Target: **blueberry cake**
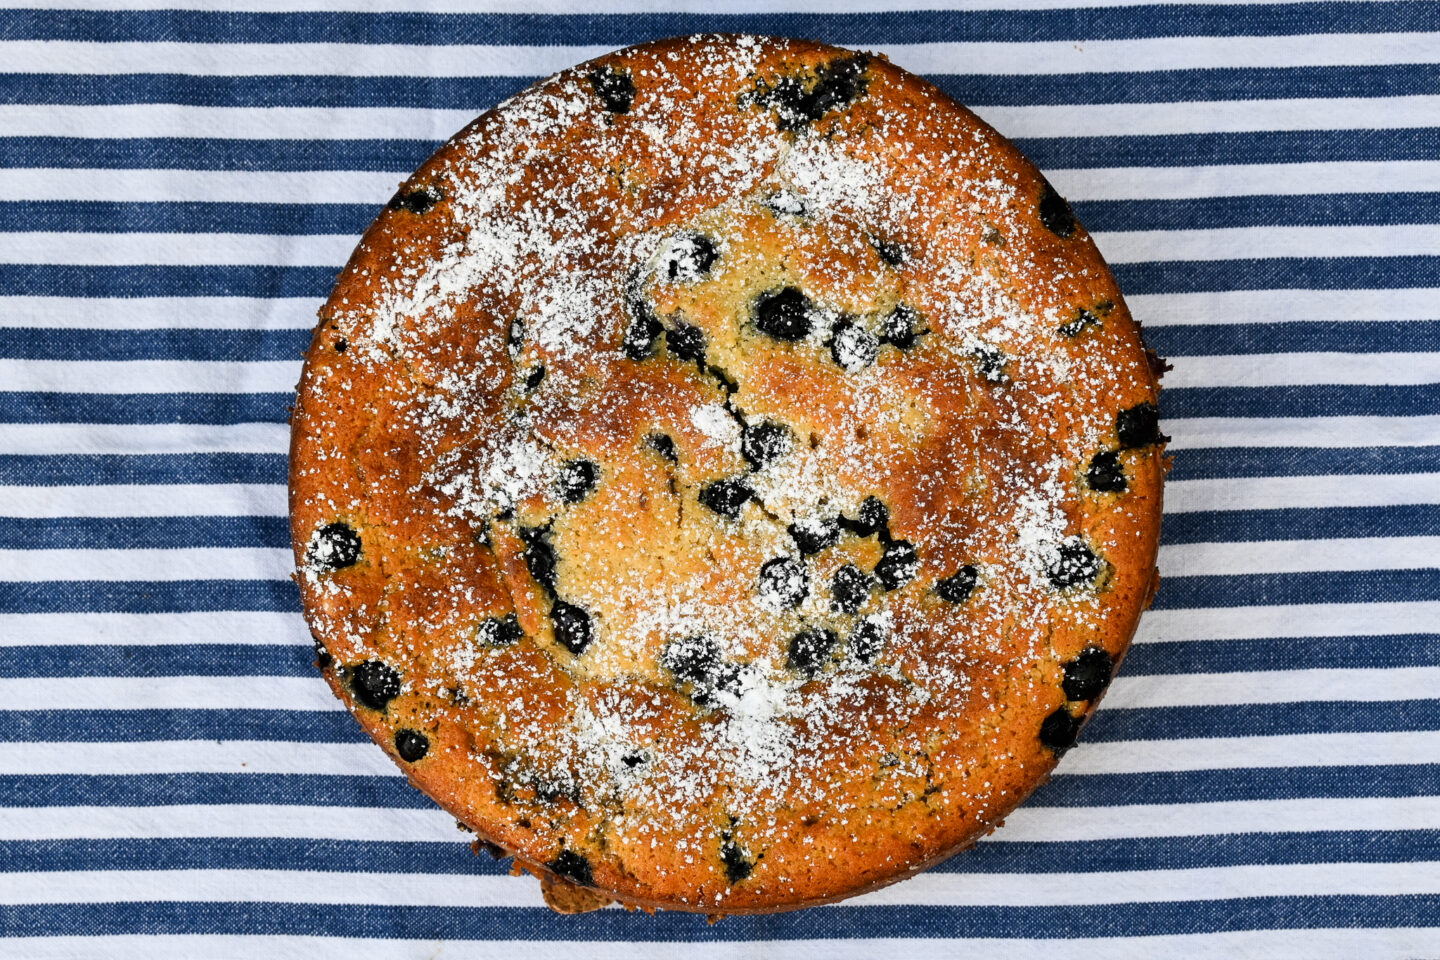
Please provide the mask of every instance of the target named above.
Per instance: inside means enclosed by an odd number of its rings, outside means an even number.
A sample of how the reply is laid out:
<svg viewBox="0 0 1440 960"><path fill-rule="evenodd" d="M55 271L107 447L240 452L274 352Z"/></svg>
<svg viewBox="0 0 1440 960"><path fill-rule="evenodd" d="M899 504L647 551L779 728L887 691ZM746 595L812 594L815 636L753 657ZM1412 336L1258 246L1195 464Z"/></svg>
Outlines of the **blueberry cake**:
<svg viewBox="0 0 1440 960"><path fill-rule="evenodd" d="M932 86L875 56L789 39L714 35L677 38L623 50L542 81L473 122L416 171L367 231L320 314L292 418L291 517L300 592L327 682L417 787L541 883L556 910L584 910L607 902L717 914L777 911L849 896L914 873L989 833L1055 766L1104 692L1155 589L1165 439L1157 428L1158 360L1148 352L1106 266L1065 201L1010 143Z"/></svg>

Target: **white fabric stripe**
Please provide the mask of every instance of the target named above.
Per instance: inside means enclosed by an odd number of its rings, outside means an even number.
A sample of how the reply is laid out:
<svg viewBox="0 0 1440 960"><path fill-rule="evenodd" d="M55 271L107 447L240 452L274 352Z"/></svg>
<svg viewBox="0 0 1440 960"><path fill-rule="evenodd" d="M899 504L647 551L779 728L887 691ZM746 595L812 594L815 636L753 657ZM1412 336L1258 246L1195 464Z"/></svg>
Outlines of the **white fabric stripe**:
<svg viewBox="0 0 1440 960"><path fill-rule="evenodd" d="M1270 323L1309 321L1397 321L1440 318L1440 291L1428 287L1386 290L1269 290L1129 295L1126 300L1134 316L1146 327L1206 324Z"/></svg>
<svg viewBox="0 0 1440 960"><path fill-rule="evenodd" d="M1180 356L1169 359L1174 369L1164 376L1165 388L1206 387L1250 387L1335 384L1360 385L1413 385L1440 382L1440 351L1420 353L1351 353L1329 352L1221 355L1213 356Z"/></svg>
<svg viewBox="0 0 1440 960"><path fill-rule="evenodd" d="M299 357L289 361L101 360L56 360L0 359L0 383L4 389L85 393L235 393L294 392L303 364ZM1294 386L1299 385L1413 385L1440 382L1440 353L1358 353L1316 352L1173 357L1173 369L1164 380L1169 388Z"/></svg>
<svg viewBox="0 0 1440 960"><path fill-rule="evenodd" d="M64 581L117 581L242 580L287 581L295 571L291 550L279 548L187 547L171 549L0 549L0 579L17 582Z"/></svg>
<svg viewBox="0 0 1440 960"><path fill-rule="evenodd" d="M358 236L322 235L193 233L94 233L16 232L0 234L0 263L119 265L252 265L321 266L339 269L346 261L358 240Z"/></svg>
<svg viewBox="0 0 1440 960"><path fill-rule="evenodd" d="M175 360L90 361L52 360L0 360L0 383L8 390L52 391L70 393L109 393L132 394L169 393L293 393L300 377L303 362L298 358L290 361L252 361L246 362Z"/></svg>
<svg viewBox="0 0 1440 960"><path fill-rule="evenodd" d="M0 579L16 582L73 581L170 581L204 579L277 581L290 579L295 570L289 548L229 547L179 547L175 548L61 549L0 549ZM1160 549L1159 566L1166 576L1233 575L1341 571L1420 569L1436 566L1440 553L1440 537L1394 537L1317 540L1200 543L1165 546Z"/></svg>
<svg viewBox="0 0 1440 960"><path fill-rule="evenodd" d="M257 516L287 516L287 488L282 484L154 484L148 485L45 486L0 486L0 516L44 517Z"/></svg>
<svg viewBox="0 0 1440 960"><path fill-rule="evenodd" d="M184 740L131 742L0 742L0 774L108 775L182 773L229 773L350 775L399 775L385 754L370 743L314 743L271 741L218 741ZM1431 731L1265 735L1236 737L1081 743L1067 755L1056 774L1137 773L1212 769L1440 763L1440 738Z"/></svg>
<svg viewBox="0 0 1440 960"><path fill-rule="evenodd" d="M423 77L546 76L609 52L611 45L473 45L431 46L394 44L278 43L109 42L16 40L0 43L0 57L14 73L128 74L167 73L214 76L311 75ZM1162 37L1119 40L998 42L882 43L868 48L885 55L902 68L922 74L969 73L996 75L1267 67L1379 65L1440 62L1440 35L1429 33L1333 34L1283 36L1197 37Z"/></svg>
<svg viewBox="0 0 1440 960"><path fill-rule="evenodd" d="M1134 641L1140 643L1310 637L1373 636L1382 644L1386 635L1415 633L1440 620L1440 601L1402 601L1386 603L1345 603L1223 607L1198 610L1150 610L1143 615Z"/></svg>
<svg viewBox="0 0 1440 960"><path fill-rule="evenodd" d="M94 807L0 808L0 841L104 838L273 837L411 842L458 841L455 819L437 810L388 809L235 804L140 807ZM1155 837L1225 835L1241 832L1304 832L1326 827L1353 830L1432 829L1440 812L1440 797L1398 798L1311 798L1291 800L1231 801L1101 807L1020 807L987 842L1053 842Z"/></svg>
<svg viewBox="0 0 1440 960"><path fill-rule="evenodd" d="M28 645L179 645L219 643L310 646L311 638L302 618L291 612L207 612L143 614L127 613L59 613L25 614L0 613L0 648Z"/></svg>
<svg viewBox="0 0 1440 960"><path fill-rule="evenodd" d="M0 448L11 454L34 455L80 454L152 454L217 452L284 453L288 450L289 426L283 423L252 423L221 425L159 424L152 425L40 423L36 424L0 423Z"/></svg>
<svg viewBox="0 0 1440 960"><path fill-rule="evenodd" d="M203 233L96 233L0 232L0 263L111 265L270 265L342 267L356 244L356 237L337 235L286 235ZM1440 224L1413 225L1260 227L1096 233L1093 239L1111 264L1181 260L1210 260L1236 258L1440 255Z"/></svg>
<svg viewBox="0 0 1440 960"><path fill-rule="evenodd" d="M1440 892L1440 862L1413 863L1315 863L1076 873L1000 873L928 872L848 902L849 907L875 907L920 904L940 906L1036 906L1159 902L1272 896L1419 895ZM247 869L180 870L0 873L0 904L21 905L80 903L195 902L240 902L461 907L544 908L539 882L528 876L382 873Z"/></svg>
<svg viewBox="0 0 1440 960"><path fill-rule="evenodd" d="M319 677L249 676L200 676L146 677L30 677L0 678L0 694L7 710L56 710L80 704L95 710L150 709L196 710L221 709L340 711L343 707ZM1440 687L1440 667L1405 667L1401 668L1308 669L1199 674L1127 676L1122 672L1105 698L1105 709L1282 703L1334 700L1378 702L1428 698Z"/></svg>
<svg viewBox="0 0 1440 960"><path fill-rule="evenodd" d="M0 328L116 329L121 330L163 329L234 329L257 330L310 329L316 325L317 300L310 298L175 297L171 298L82 298L17 296L0 298Z"/></svg>
<svg viewBox="0 0 1440 960"><path fill-rule="evenodd" d="M1104 699L1104 709L1309 702L1330 700L1374 702L1431 699L1440 688L1440 667L1408 667L1400 668L1314 669L1132 676L1121 673Z"/></svg>
<svg viewBox="0 0 1440 960"><path fill-rule="evenodd" d="M1343 538L1302 540L1274 540L1254 542L1220 542L1167 545L1160 548L1159 567L1164 576L1235 575L1306 572L1416 569L1440 566L1440 537ZM78 568L86 569L85 560L76 563Z"/></svg>
<svg viewBox="0 0 1440 960"><path fill-rule="evenodd" d="M1393 416L1346 416L1299 418L1274 417L1266 418L1175 418L1162 420L1162 427L1173 436L1170 450L1216 447L1302 447L1335 448L1389 446L1433 446L1440 435L1440 415Z"/></svg>
<svg viewBox="0 0 1440 960"><path fill-rule="evenodd" d="M411 110L389 107L224 107L165 104L128 104L121 106L11 104L0 106L0 136L141 137L194 136L223 139L447 139L473 119L479 110ZM1134 104L970 105L981 117L1008 137L1127 136L1287 130L1402 129L1435 125L1440 98L1429 94L1404 97L1368 98L1347 97L1167 102ZM306 58L300 55L290 65L302 67ZM1018 59L1009 62L1022 67L1030 61ZM457 48L426 48L433 52Z"/></svg>
<svg viewBox="0 0 1440 960"><path fill-rule="evenodd" d="M1218 510L1380 506L1440 503L1440 473L1428 474L1361 475L1199 479L1167 482L1164 494L1164 509L1170 513Z"/></svg>
<svg viewBox="0 0 1440 960"><path fill-rule="evenodd" d="M1168 199L1261 195L1297 195L1321 193L1361 193L1440 190L1440 161L1337 161L1284 164L1245 164L1179 167L1125 167L1047 170L1047 175L1058 191L1072 201L1091 200Z"/></svg>
<svg viewBox="0 0 1440 960"><path fill-rule="evenodd" d="M283 172L93 169L14 168L0 182L0 200L214 201L247 202L263 196L267 202L381 204L387 200L408 172L313 171ZM1421 191L1440 191L1440 161L1348 161L1178 167L1131 167L1047 170L1057 189L1073 201L1109 199L1151 199L1246 195Z"/></svg>
<svg viewBox="0 0 1440 960"><path fill-rule="evenodd" d="M1440 737L1431 731L1382 733L1341 733L1266 735L1231 738L1207 738L1089 743L1083 741L1066 756L1058 772L1070 774L1111 774L1342 765L1434 764L1440 761ZM1236 822L1228 832L1240 832L1248 827Z"/></svg>
<svg viewBox="0 0 1440 960"><path fill-rule="evenodd" d="M909 960L1030 960L1056 952L1058 942L1069 955L1117 960L1154 960L1158 957L1184 957L1188 960L1235 960L1240 957L1273 960L1413 960L1430 952L1439 933L1435 928L1409 927L1376 929L1337 928L1237 931L1182 935L1053 939L937 938L881 938L685 942L686 960L754 960L776 956L822 957L826 960L870 960L884 955ZM677 951L673 942L445 941L258 935L118 935L101 937L67 936L7 939L26 960L64 960L103 955L110 960L193 960L197 957L280 960L426 960L441 954L446 960L494 960L499 957L533 960L673 960Z"/></svg>
<svg viewBox="0 0 1440 960"><path fill-rule="evenodd" d="M345 708L318 675L310 677L254 676L62 677L0 678L0 693L13 694L16 698L6 709L33 710L55 710L85 704L87 710L162 709L186 710L229 709L284 710L336 712Z"/></svg>
<svg viewBox="0 0 1440 960"><path fill-rule="evenodd" d="M1201 261L1245 258L1440 255L1440 224L1373 226L1273 226L1183 230L1160 230L1097 232L1092 235L1101 253L1112 264L1164 261ZM1436 104L1436 118L1440 125L1440 101ZM0 233L0 251L4 250L4 235Z"/></svg>

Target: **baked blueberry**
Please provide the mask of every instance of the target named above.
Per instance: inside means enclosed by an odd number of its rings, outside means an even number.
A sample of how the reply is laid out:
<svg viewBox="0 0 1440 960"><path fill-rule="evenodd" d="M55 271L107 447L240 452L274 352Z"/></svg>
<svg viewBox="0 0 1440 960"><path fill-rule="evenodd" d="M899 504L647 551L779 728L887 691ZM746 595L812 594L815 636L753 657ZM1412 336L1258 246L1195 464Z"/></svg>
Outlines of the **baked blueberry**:
<svg viewBox="0 0 1440 960"><path fill-rule="evenodd" d="M702 234L687 234L676 239L670 247L666 269L666 278L672 282L678 281L685 282L697 280L708 274L719 255L713 240Z"/></svg>
<svg viewBox="0 0 1440 960"><path fill-rule="evenodd" d="M333 662L333 658L319 637L315 636L313 639L313 649L315 656L314 666L319 669L325 669L331 666Z"/></svg>
<svg viewBox="0 0 1440 960"><path fill-rule="evenodd" d="M342 336L341 337L337 337L333 344L334 352L343 354L348 348L348 339Z"/></svg>
<svg viewBox="0 0 1440 960"><path fill-rule="evenodd" d="M1040 742L1058 755L1063 754L1075 744L1082 723L1081 718L1073 717L1065 707L1061 705L1042 722L1039 733Z"/></svg>
<svg viewBox="0 0 1440 960"><path fill-rule="evenodd" d="M957 604L965 602L972 594L978 582L978 569L972 565L964 565L955 573L938 581L935 588L938 595L948 602Z"/></svg>
<svg viewBox="0 0 1440 960"><path fill-rule="evenodd" d="M881 240L873 237L870 242L883 262L891 266L901 266L907 258L907 252L904 246L897 243Z"/></svg>
<svg viewBox="0 0 1440 960"><path fill-rule="evenodd" d="M515 613L510 613L503 617L494 617L484 620L476 630L476 639L489 647L498 648L512 645L525 636Z"/></svg>
<svg viewBox="0 0 1440 960"><path fill-rule="evenodd" d="M1127 487L1127 480L1118 453L1110 451L1101 451L1094 456L1086 472L1086 483L1093 490L1104 492L1124 492Z"/></svg>
<svg viewBox="0 0 1440 960"><path fill-rule="evenodd" d="M800 78L784 77L762 95L764 100L776 109L778 127L783 130L800 130L819 120L831 111L849 104L863 95L867 84L866 72L870 58L862 54L839 58L817 68L815 81L809 86Z"/></svg>
<svg viewBox="0 0 1440 960"><path fill-rule="evenodd" d="M1045 182L1037 207L1040 222L1051 232L1062 238L1070 238L1075 232L1077 224L1072 211L1065 199L1058 194L1050 184Z"/></svg>
<svg viewBox="0 0 1440 960"><path fill-rule="evenodd" d="M390 209L405 210L416 215L423 215L428 212L443 199L443 192L440 188L431 186L423 186L408 190L402 190L394 195L387 205Z"/></svg>
<svg viewBox="0 0 1440 960"><path fill-rule="evenodd" d="M564 502L572 504L582 502L594 487L599 477L599 468L590 460L578 458L566 462L560 469L556 482L556 491Z"/></svg>
<svg viewBox="0 0 1440 960"><path fill-rule="evenodd" d="M881 341L903 350L912 348L923 331L919 313L912 307L901 302L882 319Z"/></svg>
<svg viewBox="0 0 1440 960"><path fill-rule="evenodd" d="M784 424L768 420L762 420L744 425L741 437L741 454L753 469L760 469L789 453L793 446L793 433Z"/></svg>
<svg viewBox="0 0 1440 960"><path fill-rule="evenodd" d="M803 556L809 556L820 552L838 543L840 534L840 524L835 518L821 517L820 516L798 520L786 528Z"/></svg>
<svg viewBox="0 0 1440 960"><path fill-rule="evenodd" d="M756 325L759 330L769 336L782 341L793 342L804 339L811 331L814 306L809 297L796 287L788 286L776 291L771 291L761 295L756 304Z"/></svg>
<svg viewBox="0 0 1440 960"><path fill-rule="evenodd" d="M718 642L714 638L703 635L695 635L666 643L660 653L660 664L680 681L698 686L708 686L719 674L723 659L723 652Z"/></svg>
<svg viewBox="0 0 1440 960"><path fill-rule="evenodd" d="M345 522L336 521L319 528L312 537L306 555L307 566L320 571L333 571L349 567L357 563L362 551L362 544L358 533Z"/></svg>
<svg viewBox="0 0 1440 960"><path fill-rule="evenodd" d="M401 729L396 731L394 741L397 752L403 760L413 763L421 759L427 754L430 744L429 739L422 733L409 729Z"/></svg>
<svg viewBox="0 0 1440 960"><path fill-rule="evenodd" d="M805 598L809 588L808 574L802 561L789 557L778 557L765 562L760 569L758 588L761 597L771 605L784 609L796 608Z"/></svg>
<svg viewBox="0 0 1440 960"><path fill-rule="evenodd" d="M831 355L835 362L847 372L857 372L873 364L878 356L880 344L876 337L864 328L850 321L843 321L835 327L831 343Z"/></svg>
<svg viewBox="0 0 1440 960"><path fill-rule="evenodd" d="M894 540L885 545L881 558L875 568L875 575L887 592L900 588L914 578L919 569L918 554L913 544L905 540Z"/></svg>
<svg viewBox="0 0 1440 960"><path fill-rule="evenodd" d="M815 674L830 657L838 642L838 636L829 629L810 627L794 635L789 642L787 654L787 665L792 669L808 674Z"/></svg>
<svg viewBox="0 0 1440 960"><path fill-rule="evenodd" d="M1160 433L1158 425L1158 408L1153 404L1146 402L1122 411L1116 417L1116 429L1122 448L1138 448L1150 445L1168 442L1169 438Z"/></svg>
<svg viewBox="0 0 1440 960"><path fill-rule="evenodd" d="M524 545L524 558L528 569L537 583L548 591L553 592L555 586L557 561L553 548L550 543L548 528L541 527L521 528L518 533Z"/></svg>
<svg viewBox="0 0 1440 960"><path fill-rule="evenodd" d="M670 353L682 360L703 364L706 351L706 337L704 331L698 327L683 323L665 331L666 343Z"/></svg>
<svg viewBox="0 0 1440 960"><path fill-rule="evenodd" d="M802 218L809 216L809 212L805 204L803 196L795 192L786 190L779 190L766 195L761 201L762 205L777 217L784 216Z"/></svg>
<svg viewBox="0 0 1440 960"><path fill-rule="evenodd" d="M988 382L995 383L1003 382L1006 378L1005 369L1006 355L999 349L987 343L976 348L972 352L982 377Z"/></svg>
<svg viewBox="0 0 1440 960"><path fill-rule="evenodd" d="M836 612L853 614L859 611L867 601L876 583L875 579L852 564L845 564L838 569L834 575L831 583L832 607Z"/></svg>
<svg viewBox="0 0 1440 960"><path fill-rule="evenodd" d="M384 710L390 701L400 693L401 685L400 675L389 665L379 660L370 660L356 666L350 670L350 687L357 700L365 706L377 710Z"/></svg>
<svg viewBox="0 0 1440 960"><path fill-rule="evenodd" d="M616 114L628 113L632 105L636 90L633 80L629 74L608 66L597 68L591 71L588 78L593 90L601 100L607 110Z"/></svg>
<svg viewBox="0 0 1440 960"><path fill-rule="evenodd" d="M557 876L583 886L592 886L594 882L591 864L585 856L570 850L566 849L561 851L557 857L546 864L547 868Z"/></svg>
<svg viewBox="0 0 1440 960"><path fill-rule="evenodd" d="M1061 543L1056 557L1046 572L1051 584L1057 588L1062 589L1093 581L1101 569L1100 560L1081 537L1070 537Z"/></svg>
<svg viewBox="0 0 1440 960"><path fill-rule="evenodd" d="M1061 335L1072 338L1077 336L1087 328L1100 323L1100 317L1090 311L1081 309L1074 318L1059 327L1058 331Z"/></svg>
<svg viewBox="0 0 1440 960"><path fill-rule="evenodd" d="M853 657L863 663L871 663L883 648L886 640L886 633L882 626L873 620L865 619L857 624L849 639L849 651Z"/></svg>
<svg viewBox="0 0 1440 960"><path fill-rule="evenodd" d="M537 366L530 370L526 377L524 382L525 390L528 392L535 390L543 381L547 372L543 364Z"/></svg>
<svg viewBox="0 0 1440 960"><path fill-rule="evenodd" d="M628 297L626 301L630 312L630 323L626 330L622 344L622 351L627 358L638 361L646 359L653 355L656 343L663 329L662 326L649 307L638 295L634 298Z"/></svg>
<svg viewBox="0 0 1440 960"><path fill-rule="evenodd" d="M747 858L746 854L731 837L727 836L722 839L720 850L720 857L725 869L727 881L731 885L741 882L750 876L754 867L753 862Z"/></svg>
<svg viewBox="0 0 1440 960"><path fill-rule="evenodd" d="M1062 689L1068 699L1074 701L1091 700L1103 692L1113 676L1114 664L1110 654L1102 648L1093 647L1085 650L1074 660L1063 664L1064 675Z"/></svg>
<svg viewBox="0 0 1440 960"><path fill-rule="evenodd" d="M557 598L553 603L551 613L556 639L573 654L580 655L593 640L593 622L589 613L580 607Z"/></svg>
<svg viewBox="0 0 1440 960"><path fill-rule="evenodd" d="M715 481L702 488L698 498L701 503L716 513L729 519L738 519L743 506L753 498L754 490L745 480L738 478Z"/></svg>
<svg viewBox="0 0 1440 960"><path fill-rule="evenodd" d="M646 443L664 459L672 463L678 462L678 455L674 441L669 435L661 432L652 432L646 436Z"/></svg>
<svg viewBox="0 0 1440 960"><path fill-rule="evenodd" d="M877 497L869 496L861 503L855 519L842 517L840 521L843 527L861 537L865 537L880 534L882 541L889 539L888 525L889 512L884 502Z"/></svg>

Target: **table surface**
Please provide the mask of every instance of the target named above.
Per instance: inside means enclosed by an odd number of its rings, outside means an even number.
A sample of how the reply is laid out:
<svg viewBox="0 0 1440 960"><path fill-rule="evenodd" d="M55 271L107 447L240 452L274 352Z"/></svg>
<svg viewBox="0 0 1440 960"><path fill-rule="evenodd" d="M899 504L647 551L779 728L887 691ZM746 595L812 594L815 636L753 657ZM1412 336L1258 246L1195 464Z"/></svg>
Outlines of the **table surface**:
<svg viewBox="0 0 1440 960"><path fill-rule="evenodd" d="M681 941L687 957L1029 957L1059 945L1106 957L1440 957L1440 239L1440 2L1173 5L983 2L894 13L883 0L665 4L628 0L470 5L371 0L313 0L295 14L280 0L239 0L233 9L99 9L88 0L37 10L0 8L0 853L0 957L672 957ZM1110 697L1054 778L989 841L916 879L837 907L710 924L688 914L552 916L532 882L471 853L450 819L408 786L318 681L290 573L285 497L287 409L314 314L356 238L403 176L470 118L538 77L608 49L660 36L714 30L800 35L883 52L970 105L1035 159L1093 232L1154 347L1173 362L1162 407L1174 454L1161 556L1165 582Z"/></svg>

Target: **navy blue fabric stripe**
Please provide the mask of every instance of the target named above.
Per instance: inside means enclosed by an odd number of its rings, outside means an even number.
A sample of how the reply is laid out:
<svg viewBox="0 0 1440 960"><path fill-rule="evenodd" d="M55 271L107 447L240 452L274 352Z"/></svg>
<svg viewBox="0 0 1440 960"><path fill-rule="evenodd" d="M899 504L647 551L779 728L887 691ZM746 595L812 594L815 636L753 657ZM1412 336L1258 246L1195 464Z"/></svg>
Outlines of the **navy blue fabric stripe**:
<svg viewBox="0 0 1440 960"><path fill-rule="evenodd" d="M281 484L287 481L288 459L285 454L244 453L186 453L182 454L78 454L44 455L0 454L0 485L47 486L121 484Z"/></svg>
<svg viewBox="0 0 1440 960"><path fill-rule="evenodd" d="M1271 447L1196 448L1174 451L1170 480L1220 479L1246 477L1260 477L1426 473L1440 470L1440 445L1410 447L1367 447L1345 448Z"/></svg>
<svg viewBox="0 0 1440 960"><path fill-rule="evenodd" d="M21 774L0 776L0 790L16 806L162 806L182 804L286 804L404 809L434 809L433 802L401 776L175 773L171 774L82 775ZM1038 808L1130 805L1142 798L1145 803L1202 803L1221 797L1231 800L1270 800L1308 798L1389 797L1431 796L1440 793L1440 765L1424 764L1339 766L1307 766L1119 774L1067 774L1063 763L1051 780L1036 790L1026 805ZM0 871L8 861L0 855Z"/></svg>
<svg viewBox="0 0 1440 960"><path fill-rule="evenodd" d="M1202 640L1143 643L1132 646L1125 659L1122 674L1128 676L1335 668L1383 668L1433 666L1440 662L1440 633L1371 636L1272 638L1241 640Z"/></svg>
<svg viewBox="0 0 1440 960"><path fill-rule="evenodd" d="M285 484L288 464L284 454L221 453L186 454L89 454L33 455L0 454L0 484L31 485L160 484ZM1314 448L1300 447L1202 448L1174 451L1170 480L1181 480L1314 475L1367 475L1420 473L1440 470L1440 446L1414 447Z"/></svg>
<svg viewBox="0 0 1440 960"><path fill-rule="evenodd" d="M263 547L284 548L291 544L287 518L271 516L198 516L194 517L90 517L24 518L0 517L0 549L170 549L182 547L253 548Z"/></svg>
<svg viewBox="0 0 1440 960"><path fill-rule="evenodd" d="M800 36L849 45L972 41L1073 41L1176 36L1285 36L1324 33L1378 33L1440 29L1440 11L1424 0L1392 0L1374 3L1163 4L1077 9L876 12L836 14L784 13L495 14L302 12L295 13L208 12L185 10L127 11L67 10L62 18L42 9L0 11L0 39L229 43L530 44L588 44L617 46L686 33L741 32Z"/></svg>
<svg viewBox="0 0 1440 960"><path fill-rule="evenodd" d="M1409 506L1206 511L1172 514L1165 517L1162 530L1162 544L1176 544L1211 542L1245 542L1279 540L1440 535L1440 504L1407 505Z"/></svg>
<svg viewBox="0 0 1440 960"><path fill-rule="evenodd" d="M1163 357L1274 353L1336 352L1349 353L1405 352L1434 350L1440 343L1440 320L1400 318L1394 320L1333 322L1301 321L1273 323L1200 324L1150 327L1145 330L1145 341ZM1430 311L1440 317L1440 301Z"/></svg>
<svg viewBox="0 0 1440 960"><path fill-rule="evenodd" d="M45 360L140 360L271 361L300 359L312 336L310 329L205 329L176 327L172 328L128 330L27 327L0 328L0 357ZM1321 351L1358 353L1423 351L1440 342L1440 320L1409 319L1393 321L1250 323L1177 325L1146 329L1146 340L1163 357ZM184 317L176 317L177 325L184 323Z"/></svg>
<svg viewBox="0 0 1440 960"><path fill-rule="evenodd" d="M49 677L92 676L138 677L191 676L316 676L315 654L310 645L251 643L254 637L235 636L218 643L219 637L196 637L193 642L144 645L77 644L18 646L7 647L7 654L0 662L0 677Z"/></svg>
<svg viewBox="0 0 1440 960"><path fill-rule="evenodd" d="M182 516L178 517L76 517L46 518L0 517L0 549L170 549L186 547L249 548L286 548L291 544L288 523L282 516ZM1162 532L1163 544L1440 535L1440 505L1420 504L1409 506L1215 511L1172 514L1166 517Z"/></svg>
<svg viewBox="0 0 1440 960"><path fill-rule="evenodd" d="M0 843L0 872L223 869L230 870L284 869L329 872L460 874L499 876L509 874L509 862L475 854L467 843L331 840L276 838L188 838L85 841L15 841ZM1440 853L1440 831L1333 831L1275 834L1243 834L1238 836L1141 838L1120 841L984 842L934 868L940 872L967 874L1046 873L1199 868L1271 863L1347 862L1352 863L1404 863L1424 861Z"/></svg>
<svg viewBox="0 0 1440 960"><path fill-rule="evenodd" d="M253 740L334 743L362 742L368 739L350 714L338 709L313 711L246 709L106 709L0 710L0 742L138 742L160 740ZM1097 711L1081 737L1086 742L1104 742L1344 732L1440 731L1440 699L1370 702L1331 700L1302 702L1130 709L1111 706Z"/></svg>
<svg viewBox="0 0 1440 960"><path fill-rule="evenodd" d="M0 391L0 422L31 423L159 424L166 423L224 424L257 422L286 423L295 396L291 393L228 393L130 394ZM1440 412L1440 384L1414 385L1330 385L1267 387L1169 388L1161 397L1161 414L1168 421L1187 418L1231 416L1266 417L1307 417L1349 415L1420 415ZM1174 424L1167 428L1172 433L1184 427Z"/></svg>
<svg viewBox="0 0 1440 960"><path fill-rule="evenodd" d="M1163 578L1153 605L1153 609L1222 608L1239 606L1317 603L1365 603L1440 599L1440 569L1345 572L1261 574L1227 576L1175 576Z"/></svg>
<svg viewBox="0 0 1440 960"><path fill-rule="evenodd" d="M671 942L741 942L752 940L843 939L904 936L925 938L982 937L1062 938L1183 934L1260 929L1311 929L1440 926L1440 895L1266 897L1075 906L906 906L872 907L841 906L782 914L728 917L724 923L710 924L700 915L661 911L653 916L611 909L564 917L545 908L429 907L276 903L150 902L0 906L0 936L168 934L281 934L433 940L497 939L501 940Z"/></svg>
<svg viewBox="0 0 1440 960"><path fill-rule="evenodd" d="M379 211L379 204L312 204L179 201L159 202L13 200L0 202L0 232L41 231L74 232L212 232L275 235L359 235ZM1160 230L1279 225L1380 225L1440 222L1440 192L1275 195L1161 200L1090 200L1071 203L1078 217L1091 231Z"/></svg>
<svg viewBox="0 0 1440 960"><path fill-rule="evenodd" d="M298 595L290 580L187 580L183 581L68 581L0 582L0 612L21 613L84 612L122 612L145 613L196 611L297 611ZM1194 609L1256 605L1280 605L1310 603L1354 603L1440 599L1440 569L1413 570L1166 577L1154 602L1154 609Z"/></svg>
<svg viewBox="0 0 1440 960"><path fill-rule="evenodd" d="M1329 385L1261 387L1171 388L1163 392L1160 405L1163 418L1246 416L1250 417L1286 417L1426 415L1440 412L1440 383L1417 385ZM1178 423L1171 432L1184 429Z"/></svg>
<svg viewBox="0 0 1440 960"><path fill-rule="evenodd" d="M300 609L298 591L290 580L212 580L178 581L76 581L0 582L0 612L13 613L101 612L127 613L157 613L195 611L253 611L296 612Z"/></svg>
<svg viewBox="0 0 1440 960"><path fill-rule="evenodd" d="M249 171L317 171L340 170L391 171L402 177L424 161L443 141L400 139L339 139L93 138L42 136L0 137L0 167L80 169L90 168ZM1050 169L1129 166L1182 166L1248 163L1291 163L1320 161L1429 160L1440 158L1440 131L1435 128L1376 129L1039 138L1019 138L1014 143L1039 166ZM1440 87L1440 65L1436 65L1430 84Z"/></svg>
<svg viewBox="0 0 1440 960"><path fill-rule="evenodd" d="M186 266L154 265L124 266L56 264L0 264L0 295L107 297L214 296L323 298L329 292L339 268L315 266L292 267L249 265ZM1406 256L1282 258L1199 261L1166 261L1117 264L1112 269L1127 295L1269 289L1390 289L1416 287L1440 287L1440 256Z"/></svg>
<svg viewBox="0 0 1440 960"><path fill-rule="evenodd" d="M200 76L181 74L21 74L0 74L0 104L109 105L161 103L208 107L385 107L482 112L525 88L538 77L319 76L315 75ZM1367 66L1191 69L1132 72L997 75L993 74L934 74L926 78L959 102L977 107L1043 104L1053 105L1349 97L1375 98L1427 94L1440 82L1440 65L1422 63Z"/></svg>
<svg viewBox="0 0 1440 960"><path fill-rule="evenodd" d="M312 334L310 329L213 329L183 328L132 330L15 327L0 329L0 357L42 360L86 360L294 361L298 363L309 343ZM176 317L177 324L184 324L184 317Z"/></svg>

